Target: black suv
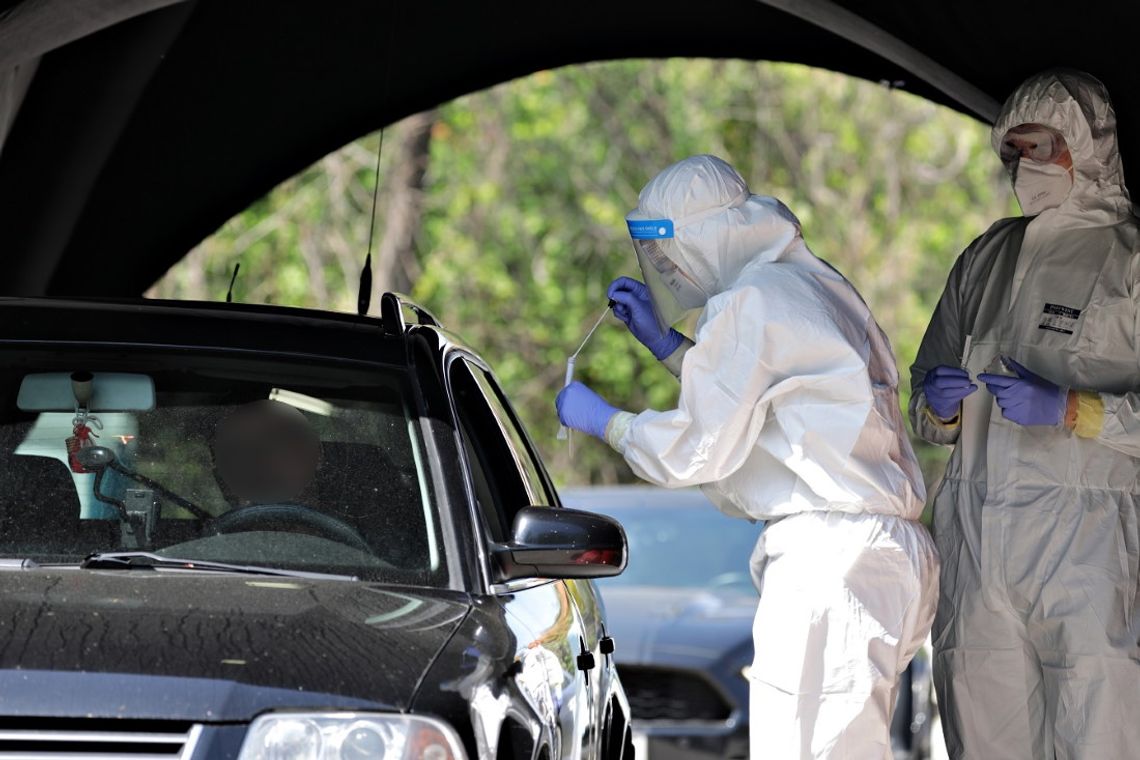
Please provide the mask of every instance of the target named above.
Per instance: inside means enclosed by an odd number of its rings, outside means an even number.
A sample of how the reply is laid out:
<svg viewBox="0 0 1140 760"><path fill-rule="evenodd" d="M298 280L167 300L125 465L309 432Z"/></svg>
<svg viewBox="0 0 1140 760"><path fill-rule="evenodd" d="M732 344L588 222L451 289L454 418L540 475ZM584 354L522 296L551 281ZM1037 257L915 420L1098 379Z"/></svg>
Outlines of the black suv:
<svg viewBox="0 0 1140 760"><path fill-rule="evenodd" d="M0 299L0 467L0 757L26 757L457 760L468 758L618 760L631 757L628 704L616 674L599 599L589 578L621 573L626 561L625 535L612 519L563 508L530 440L486 364L420 308L387 293L380 319L270 307L165 302Z"/></svg>

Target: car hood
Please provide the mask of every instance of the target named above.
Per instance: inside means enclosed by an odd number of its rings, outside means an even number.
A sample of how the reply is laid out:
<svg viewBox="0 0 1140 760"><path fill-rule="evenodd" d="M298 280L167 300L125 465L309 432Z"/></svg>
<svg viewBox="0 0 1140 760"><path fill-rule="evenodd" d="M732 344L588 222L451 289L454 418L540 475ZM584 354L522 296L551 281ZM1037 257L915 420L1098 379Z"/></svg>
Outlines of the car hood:
<svg viewBox="0 0 1140 760"><path fill-rule="evenodd" d="M617 587L602 590L607 616L607 626L617 645L615 656L619 663L630 664L654 663L681 666L702 667L721 659L730 652L750 645L752 621L756 611L757 599L754 593L731 591L646 587Z"/></svg>
<svg viewBox="0 0 1140 760"><path fill-rule="evenodd" d="M0 574L0 715L31 715L156 718L208 721L243 721L270 707L403 709L412 699L417 683L470 608L465 597L455 593L343 581L138 570L100 571L66 569L57 571L37 570Z"/></svg>

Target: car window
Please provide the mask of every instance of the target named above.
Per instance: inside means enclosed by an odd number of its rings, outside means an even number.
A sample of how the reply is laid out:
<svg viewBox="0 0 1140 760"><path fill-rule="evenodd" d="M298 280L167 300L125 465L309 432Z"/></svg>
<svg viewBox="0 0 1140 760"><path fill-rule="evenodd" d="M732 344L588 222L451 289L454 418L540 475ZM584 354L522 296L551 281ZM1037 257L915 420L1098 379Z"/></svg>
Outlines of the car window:
<svg viewBox="0 0 1140 760"><path fill-rule="evenodd" d="M493 541L506 541L514 516L520 508L541 502L543 491L535 488L542 483L511 422L488 385L481 369L460 358L450 364L449 377L465 451L471 471L476 500Z"/></svg>
<svg viewBox="0 0 1140 760"><path fill-rule="evenodd" d="M411 404L410 381L404 369L383 367L361 369L196 353L134 355L122 351L77 353L0 352L0 555L73 562L94 551L143 550L184 558L349 574L370 578L433 585L446 581L438 513L434 507ZM153 409L105 412L95 409L87 425L89 443L107 450L114 466L84 472L69 455L68 439L75 439L75 409L22 410L17 399L37 375L81 371L95 374L127 373L154 383Z"/></svg>
<svg viewBox="0 0 1140 760"><path fill-rule="evenodd" d="M541 464L535 455L517 418L497 383L491 375L477 367L472 366L470 370L507 437L516 463L525 482L533 506L554 505L554 497L543 476Z"/></svg>

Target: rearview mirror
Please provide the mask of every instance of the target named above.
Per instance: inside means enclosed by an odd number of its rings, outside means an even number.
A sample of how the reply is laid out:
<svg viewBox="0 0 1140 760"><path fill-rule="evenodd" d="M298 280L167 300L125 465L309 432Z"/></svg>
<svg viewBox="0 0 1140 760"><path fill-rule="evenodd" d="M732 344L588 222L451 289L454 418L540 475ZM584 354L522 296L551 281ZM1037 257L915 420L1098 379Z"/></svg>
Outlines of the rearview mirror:
<svg viewBox="0 0 1140 760"><path fill-rule="evenodd" d="M625 569L627 561L627 540L622 526L612 518L578 510L543 507L525 507L516 513L509 543L495 545L493 553L497 561L498 581L504 581L521 578L596 578L618 575Z"/></svg>
<svg viewBox="0 0 1140 760"><path fill-rule="evenodd" d="M16 403L20 410L31 412L72 412L80 405L92 412L131 411L147 411L155 408L155 393L153 379L147 374L106 372L91 373L83 372L52 372L26 374L21 383Z"/></svg>

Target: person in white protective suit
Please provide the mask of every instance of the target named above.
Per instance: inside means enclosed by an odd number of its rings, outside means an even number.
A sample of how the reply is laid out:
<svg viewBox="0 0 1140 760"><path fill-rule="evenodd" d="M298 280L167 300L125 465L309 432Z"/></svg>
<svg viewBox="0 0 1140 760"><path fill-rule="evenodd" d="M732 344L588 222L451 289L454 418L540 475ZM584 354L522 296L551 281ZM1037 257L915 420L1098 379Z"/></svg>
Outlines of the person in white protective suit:
<svg viewBox="0 0 1140 760"><path fill-rule="evenodd" d="M1114 112L1103 84L1085 73L1053 70L1030 78L1006 101L993 128L992 143L1009 171L1025 217L1000 220L968 247L955 264L912 369L911 421L917 433L931 442L956 445L935 501L934 530L942 561L941 596L934 628L935 676L949 754L957 760L1081 760L1140 757L1140 609L1137 605L1137 574L1140 549L1137 508L1140 497L1140 241L1117 147Z"/></svg>
<svg viewBox="0 0 1140 760"><path fill-rule="evenodd" d="M907 438L897 393L898 374L889 343L853 286L806 247L797 218L776 198L752 195L739 173L719 158L698 155L667 168L645 187L627 220L647 284L623 277L609 287L617 316L681 380L678 407L667 411L620 412L580 382L568 385L556 401L563 424L605 438L643 479L671 488L698 485L722 511L740 518L769 521L754 552L751 571L761 595L754 626L755 658L751 671L750 728L753 759L850 758L885 760L892 757L889 734L897 679L928 634L937 596L937 556L927 529L917 522L926 496L921 474ZM686 309L702 308L694 343L669 326Z"/></svg>

